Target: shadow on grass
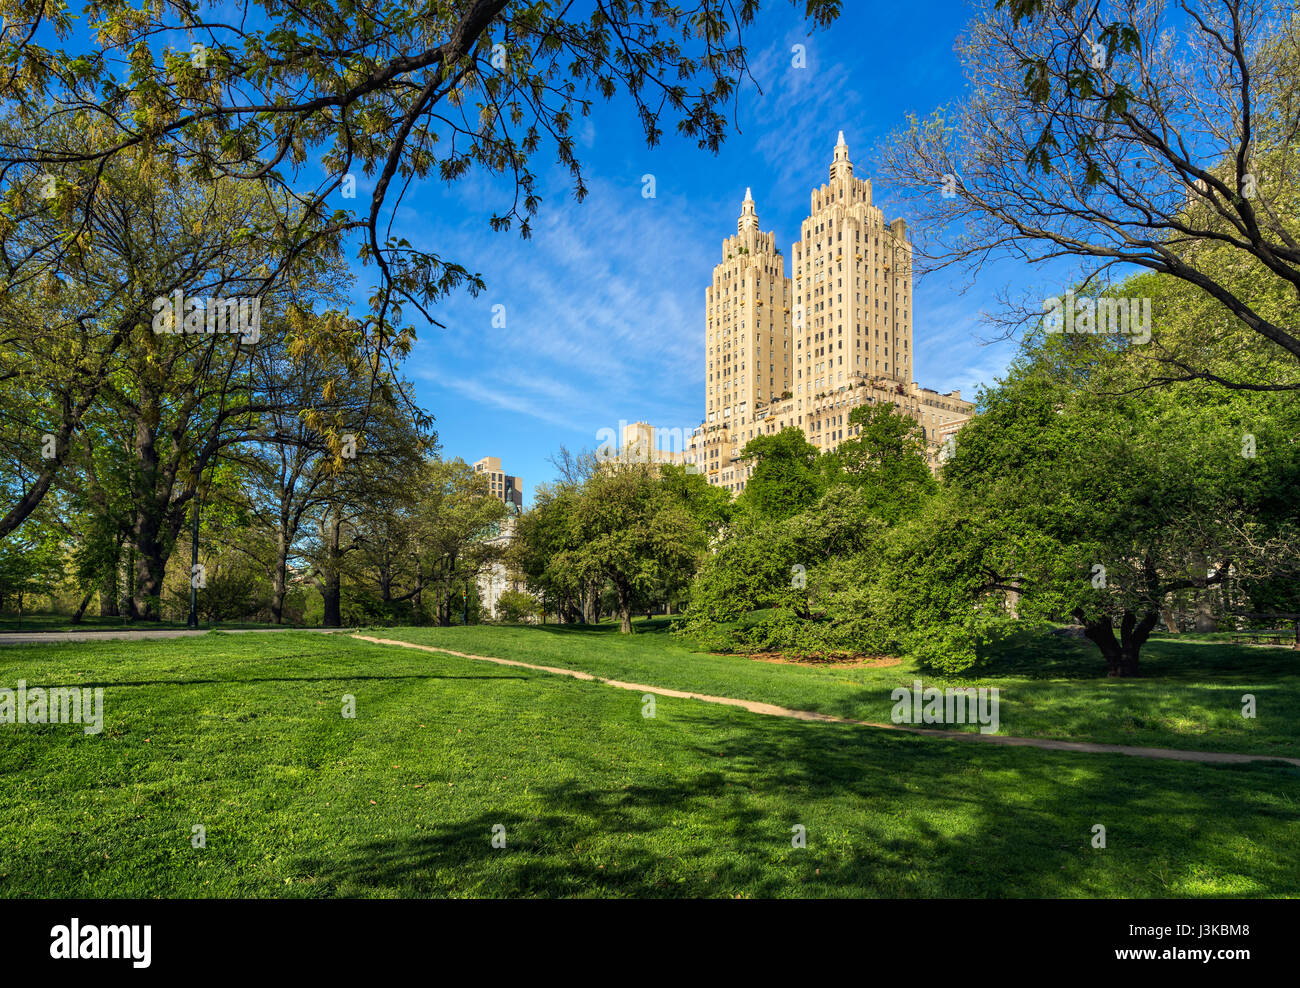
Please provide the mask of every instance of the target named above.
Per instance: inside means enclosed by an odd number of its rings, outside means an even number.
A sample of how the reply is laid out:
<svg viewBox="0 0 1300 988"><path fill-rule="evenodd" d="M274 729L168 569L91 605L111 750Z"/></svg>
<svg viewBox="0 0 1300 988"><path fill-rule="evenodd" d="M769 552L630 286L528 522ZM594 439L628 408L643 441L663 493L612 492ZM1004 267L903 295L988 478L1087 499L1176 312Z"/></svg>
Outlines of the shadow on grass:
<svg viewBox="0 0 1300 988"><path fill-rule="evenodd" d="M498 811L469 810L463 818L438 821L430 829L337 849L339 853L296 862L334 895L617 896L876 896L999 897L1241 895L1295 894L1300 887L1295 846L1270 846L1280 832L1300 821L1300 808L1274 794L1300 778L1295 769L1155 765L1113 757L1082 757L869 735L846 728L765 721L752 725L699 714L691 727L722 734L722 740L695 747L686 773L680 760L641 782L603 785L617 756L572 757L554 770L567 776L526 790L535 810L519 812L515 795ZM807 849L791 848L791 827L806 826ZM1107 827L1108 849L1090 846L1096 823ZM507 847L494 850L490 840L495 825L505 826Z"/></svg>
<svg viewBox="0 0 1300 988"><path fill-rule="evenodd" d="M1253 648L1249 646L1168 638L1149 640L1141 650L1139 678L1178 681L1231 680L1246 676L1264 679L1300 675L1300 653L1287 649ZM1050 634L1040 635L1023 634L988 649L979 672L987 675L1020 677L1032 679L1070 679L1093 680L1106 678L1106 666L1097 647L1085 639Z"/></svg>

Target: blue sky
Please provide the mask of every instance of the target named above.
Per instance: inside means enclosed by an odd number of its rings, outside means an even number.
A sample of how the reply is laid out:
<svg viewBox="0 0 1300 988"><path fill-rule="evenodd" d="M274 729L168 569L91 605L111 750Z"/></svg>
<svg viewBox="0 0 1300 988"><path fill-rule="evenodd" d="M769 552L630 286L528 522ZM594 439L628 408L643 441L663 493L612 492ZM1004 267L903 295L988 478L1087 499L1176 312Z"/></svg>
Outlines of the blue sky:
<svg viewBox="0 0 1300 988"><path fill-rule="evenodd" d="M396 218L394 231L483 275L488 287L477 299L463 293L447 299L436 313L447 329L425 328L406 369L422 404L435 415L445 457L500 456L506 470L523 477L526 494L555 473L547 459L561 446L595 448L598 430L641 419L662 427L694 427L702 416L704 383L704 292L726 236L733 235L745 188L752 187L763 230L772 229L788 255L814 186L825 182L837 133L844 130L858 176L873 177L871 150L912 111L922 115L960 95L964 78L952 45L970 13L965 3L931 1L909 4L850 4L832 29L810 35L791 4L769 3L746 39L753 74L762 90L747 86L737 106L736 128L717 157L673 136L648 151L625 101L601 104L574 128L591 194L579 205L572 198L567 175L540 155L534 161L543 203L531 240L487 228L493 205L505 203L508 189L476 175L448 187L432 182L411 189ZM922 385L973 397L980 382L992 382L1012 354L1011 344L981 345L992 334L980 319L1009 281L1018 287L1022 273L1004 268L972 285L958 273L935 275L917 285L915 313L915 377ZM794 44L806 45L807 68L792 66ZM642 175L655 176L656 198L642 198ZM491 326L495 305L504 305L505 329ZM877 187L876 200L892 219L887 189Z"/></svg>
<svg viewBox="0 0 1300 988"><path fill-rule="evenodd" d="M444 457L500 456L505 470L523 478L527 504L534 486L555 476L549 458L560 448L595 448L600 431L636 419L686 431L700 423L704 401L704 293L724 238L734 233L746 187L752 188L763 230L773 230L787 257L814 188L825 182L838 131L844 131L857 175L873 179L875 199L891 220L900 214L874 172L873 151L911 113L923 115L961 95L965 79L953 45L973 12L968 0L937 0L900 4L850 0L831 29L810 34L796 3L768 0L744 38L755 83L744 84L734 111L734 126L720 154L712 155L675 135L675 121L664 118L665 141L649 151L629 100L600 103L573 127L590 194L582 204L574 202L570 177L545 144L532 161L542 202L531 239L490 231L489 218L513 200L513 185L475 171L449 186L433 178L409 187L392 222L391 233L480 274L488 288L476 298L463 291L443 300L434 313L445 329L416 322L420 342L403 368L421 404L434 415ZM990 345L981 313L998 310L998 296L1044 282L1042 274L1006 264L986 268L976 284L960 272L937 274L915 285L914 373L921 385L973 398L980 383L993 383L1015 350L1006 340ZM357 264L353 309L364 309L376 273ZM358 174L357 199L344 205L365 209L374 182ZM185 49L191 40L175 32L157 40ZM320 174L310 163L298 178L311 187ZM642 197L644 175L654 175L656 197ZM806 67L793 66L794 45L805 47ZM494 306L503 306L506 326L493 327Z"/></svg>

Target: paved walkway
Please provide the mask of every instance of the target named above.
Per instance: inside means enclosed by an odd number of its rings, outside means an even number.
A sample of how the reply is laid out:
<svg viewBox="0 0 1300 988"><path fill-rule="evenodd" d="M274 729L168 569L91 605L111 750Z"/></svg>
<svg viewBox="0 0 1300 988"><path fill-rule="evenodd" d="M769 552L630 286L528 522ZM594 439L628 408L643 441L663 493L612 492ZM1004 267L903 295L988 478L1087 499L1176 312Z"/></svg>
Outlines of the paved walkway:
<svg viewBox="0 0 1300 988"><path fill-rule="evenodd" d="M1047 750L1105 754L1121 754L1137 757L1220 764L1264 761L1283 762L1300 767L1300 759L1280 756L1198 751L1018 737L957 731L938 730L844 718L812 711L796 710L771 704L670 689L657 686L624 682L600 677L578 670L525 663L520 661L477 655L403 641L353 634L352 638L376 644L405 647L433 653L442 653L473 660L561 675L632 691L738 707L754 713L803 720L862 726L946 739L1018 747L1033 747Z"/></svg>
<svg viewBox="0 0 1300 988"><path fill-rule="evenodd" d="M344 632L348 629L298 628L279 627L258 629L172 629L66 632L0 632L0 645L27 645L47 643L62 643L119 640L133 641L204 636L211 630L232 634L246 633L253 634L297 631L328 634Z"/></svg>

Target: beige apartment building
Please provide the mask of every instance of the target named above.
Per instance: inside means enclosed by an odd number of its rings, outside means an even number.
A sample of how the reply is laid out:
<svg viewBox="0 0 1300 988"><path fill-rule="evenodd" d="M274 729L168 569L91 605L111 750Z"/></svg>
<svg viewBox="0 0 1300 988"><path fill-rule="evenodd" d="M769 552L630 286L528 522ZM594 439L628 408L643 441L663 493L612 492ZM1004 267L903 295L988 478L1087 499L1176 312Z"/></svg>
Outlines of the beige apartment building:
<svg viewBox="0 0 1300 988"><path fill-rule="evenodd" d="M512 571L502 561L492 561L475 576L481 607L485 614L494 619L500 618L500 598L507 590L519 591L524 589L525 585L521 577ZM486 544L505 549L513 537L516 518L513 514L491 526L484 540Z"/></svg>
<svg viewBox="0 0 1300 988"><path fill-rule="evenodd" d="M922 424L936 466L943 441L973 414L974 405L955 391L944 395L913 382L912 250L904 219L889 221L873 203L871 181L855 177L842 131L833 152L828 182L811 192L811 209L790 252L791 276L785 275L785 260L772 232L762 232L753 197L747 189L735 235L722 242L722 258L706 291L706 417L687 442L686 459L715 484L739 493L753 468L735 459L749 439L794 425L820 450L832 450L853 432L847 420L853 406L888 401Z"/></svg>
<svg viewBox="0 0 1300 988"><path fill-rule="evenodd" d="M500 457L485 457L473 463L473 471L487 476L491 493L502 500L517 513L522 512L523 495L521 478L503 473Z"/></svg>
<svg viewBox="0 0 1300 988"><path fill-rule="evenodd" d="M620 445L607 441L596 449L596 458L601 463L623 464L646 463L683 465L686 461L686 447L689 442L691 430L679 428L657 429L649 423L641 421L630 423L621 420L618 432ZM614 430L602 429L597 438L615 435Z"/></svg>
<svg viewBox="0 0 1300 988"><path fill-rule="evenodd" d="M518 477L505 474L499 457L484 457L473 464L473 472L487 476L491 496L499 498L512 510L500 523L494 523L484 535L485 543L505 547L513 536L515 517L522 512L522 480ZM501 562L493 562L480 571L476 579L481 606L486 614L494 618L498 617L500 596L507 590L521 590L523 585L520 579Z"/></svg>

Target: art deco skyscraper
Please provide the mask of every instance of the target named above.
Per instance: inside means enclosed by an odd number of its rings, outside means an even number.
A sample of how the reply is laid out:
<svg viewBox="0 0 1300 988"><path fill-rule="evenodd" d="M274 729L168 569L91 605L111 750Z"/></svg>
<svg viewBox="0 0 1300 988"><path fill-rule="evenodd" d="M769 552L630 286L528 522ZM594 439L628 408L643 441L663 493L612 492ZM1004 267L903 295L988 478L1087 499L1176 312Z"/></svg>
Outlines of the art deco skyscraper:
<svg viewBox="0 0 1300 988"><path fill-rule="evenodd" d="M796 397L828 393L856 379L886 379L909 385L912 365L911 247L902 218L886 224L883 212L872 204L871 181L855 177L842 131L833 154L828 183L812 191L810 215L802 222L800 240L793 246L795 369L793 390Z"/></svg>
<svg viewBox="0 0 1300 988"><path fill-rule="evenodd" d="M933 466L939 464L939 443L970 417L975 408L956 391L942 394L913 382L912 249L904 219L889 222L872 201L871 181L856 178L842 131L834 148L828 182L812 191L810 212L792 249L792 277L784 276L784 260L771 233L761 233L752 197L747 191L735 235L723 242L723 261L714 268L712 285L706 290L706 418L689 438L686 460L713 483L739 494L754 469L752 460L739 459L747 441L794 426L819 450L832 450L856 432L849 418L857 405L887 403L915 419L925 432Z"/></svg>
<svg viewBox="0 0 1300 988"><path fill-rule="evenodd" d="M761 232L752 194L747 189L735 235L722 242L722 261L714 267L712 284L706 291L706 423L725 425L751 417L757 408L775 400L790 388L793 341L790 334L791 293L789 280L784 273L784 260L772 232Z"/></svg>

